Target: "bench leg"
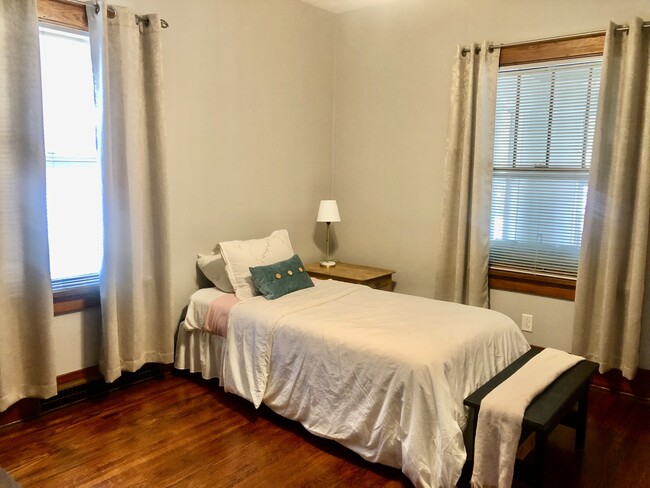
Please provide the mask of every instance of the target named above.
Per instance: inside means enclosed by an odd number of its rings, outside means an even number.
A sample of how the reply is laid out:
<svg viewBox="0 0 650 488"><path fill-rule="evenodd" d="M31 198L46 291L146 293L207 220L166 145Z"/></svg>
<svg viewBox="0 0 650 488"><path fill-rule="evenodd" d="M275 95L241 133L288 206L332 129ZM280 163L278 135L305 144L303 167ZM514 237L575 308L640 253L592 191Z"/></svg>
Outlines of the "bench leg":
<svg viewBox="0 0 650 488"><path fill-rule="evenodd" d="M583 391L578 403L578 415L576 429L576 434L575 449L580 450L584 449L586 436L588 403L589 389L589 385L585 384Z"/></svg>
<svg viewBox="0 0 650 488"><path fill-rule="evenodd" d="M478 415L474 407L469 409L465 437L465 442L467 457L467 461L473 461L474 457L474 448L478 419Z"/></svg>
<svg viewBox="0 0 650 488"><path fill-rule="evenodd" d="M547 435L538 431L536 434L535 444L534 461L533 482L534 486L542 487L543 485L544 465L547 442Z"/></svg>

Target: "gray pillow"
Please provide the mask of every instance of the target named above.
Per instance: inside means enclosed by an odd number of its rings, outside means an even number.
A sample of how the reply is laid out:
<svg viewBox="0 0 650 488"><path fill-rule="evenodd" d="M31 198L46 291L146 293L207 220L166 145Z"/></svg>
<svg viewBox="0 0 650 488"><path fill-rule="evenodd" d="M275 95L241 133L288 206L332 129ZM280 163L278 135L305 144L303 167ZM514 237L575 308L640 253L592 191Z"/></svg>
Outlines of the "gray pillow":
<svg viewBox="0 0 650 488"><path fill-rule="evenodd" d="M234 290L229 278L225 269L225 263L221 255L222 254L210 254L206 255L198 254L197 259L197 264L205 276L220 290L227 293L234 293Z"/></svg>

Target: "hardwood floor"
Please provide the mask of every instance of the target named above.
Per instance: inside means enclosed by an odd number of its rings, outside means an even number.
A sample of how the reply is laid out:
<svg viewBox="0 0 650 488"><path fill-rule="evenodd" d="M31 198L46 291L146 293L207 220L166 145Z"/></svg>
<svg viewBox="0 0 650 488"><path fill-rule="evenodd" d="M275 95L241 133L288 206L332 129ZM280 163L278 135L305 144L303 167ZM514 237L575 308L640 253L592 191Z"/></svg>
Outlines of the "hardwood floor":
<svg viewBox="0 0 650 488"><path fill-rule="evenodd" d="M207 382L193 376L168 376L163 380L152 380L111 394L102 400L88 401L47 414L35 421L0 428L0 466L11 474L25 487L84 487L88 486L149 487L181 486L186 487L275 487L284 486L345 487L410 486L410 482L398 470L368 462L334 442L318 438L308 433L299 424L281 418L264 407L256 411L250 403L233 395L225 394L215 381ZM573 453L574 431L561 426L550 436L545 485L555 487L619 487L650 486L650 403L599 389L592 389L586 447L581 456ZM526 486L517 480L514 486Z"/></svg>

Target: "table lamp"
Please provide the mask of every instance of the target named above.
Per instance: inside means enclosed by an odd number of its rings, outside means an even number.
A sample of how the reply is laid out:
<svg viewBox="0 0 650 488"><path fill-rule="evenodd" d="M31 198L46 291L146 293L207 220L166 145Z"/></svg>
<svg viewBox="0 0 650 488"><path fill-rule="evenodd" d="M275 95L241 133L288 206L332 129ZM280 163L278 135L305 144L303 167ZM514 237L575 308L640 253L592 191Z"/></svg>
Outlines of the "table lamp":
<svg viewBox="0 0 650 488"><path fill-rule="evenodd" d="M329 245L330 241L330 224L333 222L340 222L341 220L336 200L321 200L317 217L317 222L324 222L327 224L326 239L326 259L320 262L320 266L328 268L336 266L336 261L331 260L330 255L330 249Z"/></svg>

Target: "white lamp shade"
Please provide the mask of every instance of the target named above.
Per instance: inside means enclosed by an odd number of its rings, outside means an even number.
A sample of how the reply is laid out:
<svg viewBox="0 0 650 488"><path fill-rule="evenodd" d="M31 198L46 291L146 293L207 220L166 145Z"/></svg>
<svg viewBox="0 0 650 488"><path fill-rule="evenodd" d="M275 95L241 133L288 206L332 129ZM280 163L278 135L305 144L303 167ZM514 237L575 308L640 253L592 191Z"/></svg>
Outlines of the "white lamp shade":
<svg viewBox="0 0 650 488"><path fill-rule="evenodd" d="M336 200L321 200L320 204L317 218L317 222L339 222L341 221L339 212Z"/></svg>

